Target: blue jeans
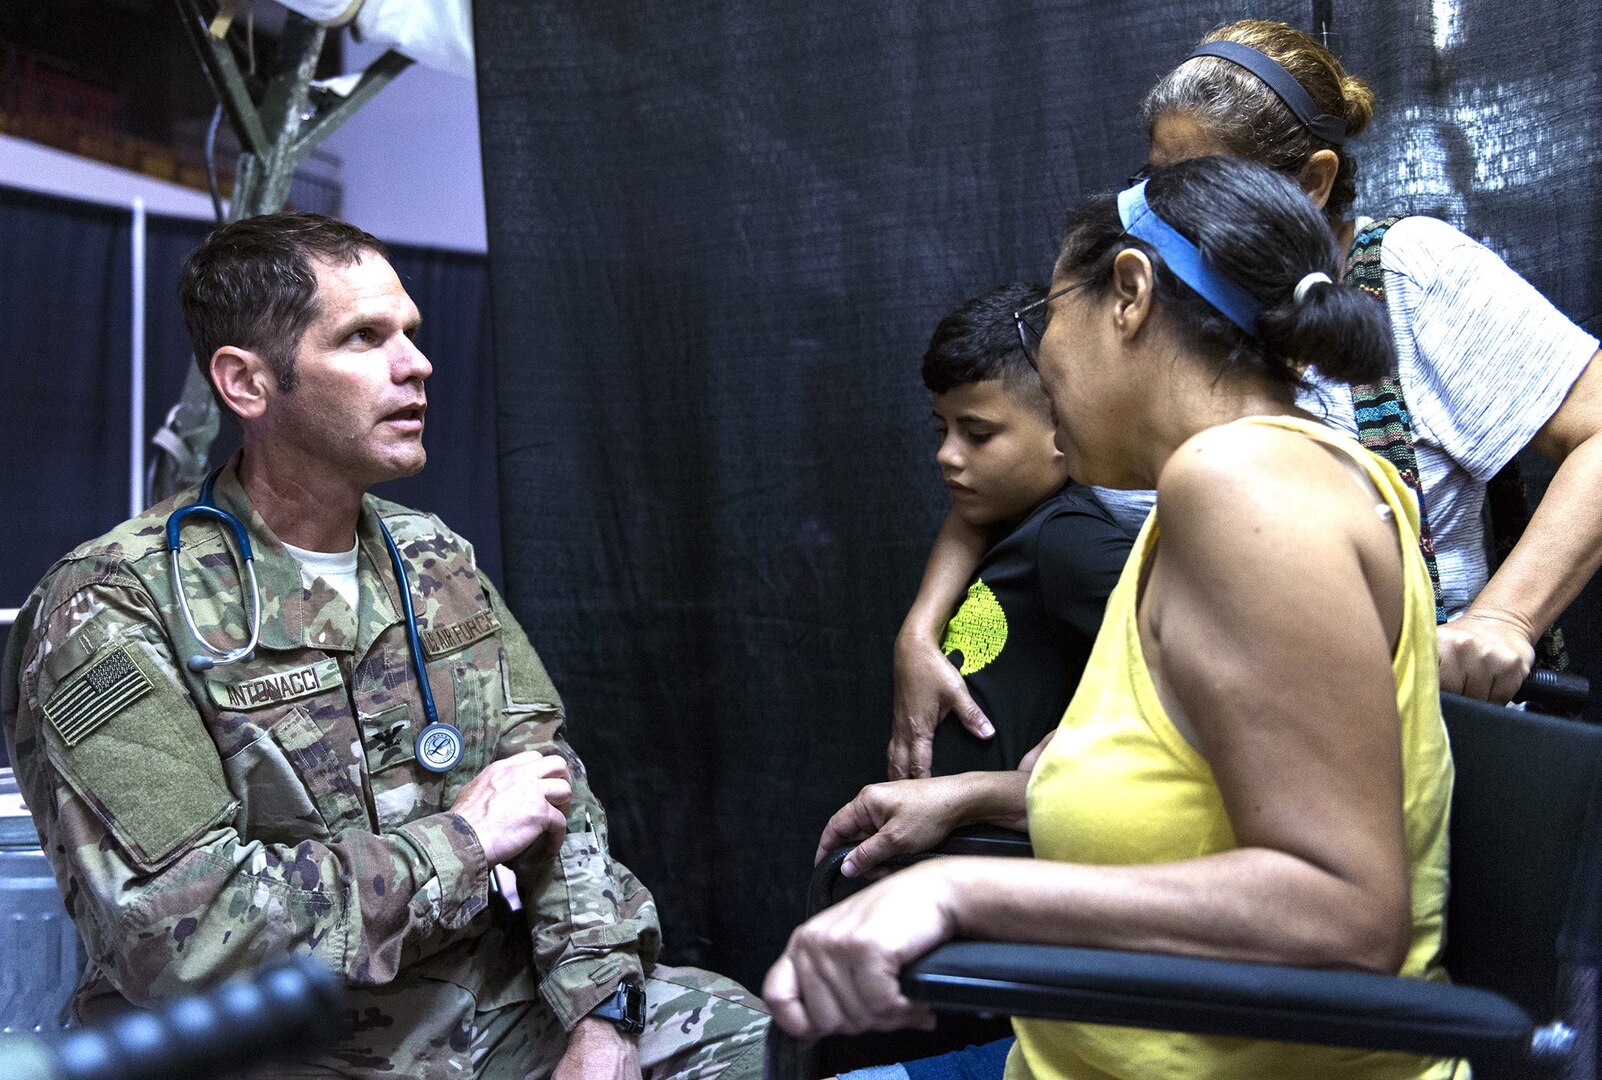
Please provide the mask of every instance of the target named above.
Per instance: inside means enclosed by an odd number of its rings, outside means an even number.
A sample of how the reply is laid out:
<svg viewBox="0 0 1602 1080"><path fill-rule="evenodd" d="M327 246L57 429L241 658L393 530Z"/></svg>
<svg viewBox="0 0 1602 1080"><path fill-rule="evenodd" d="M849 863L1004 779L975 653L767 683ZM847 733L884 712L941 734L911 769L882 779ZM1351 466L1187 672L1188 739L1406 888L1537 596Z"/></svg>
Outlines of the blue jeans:
<svg viewBox="0 0 1602 1080"><path fill-rule="evenodd" d="M980 1046L970 1046L960 1051L900 1064L874 1067L842 1073L839 1080L1000 1080L1004 1073L1006 1059L1015 1040L1009 1037Z"/></svg>

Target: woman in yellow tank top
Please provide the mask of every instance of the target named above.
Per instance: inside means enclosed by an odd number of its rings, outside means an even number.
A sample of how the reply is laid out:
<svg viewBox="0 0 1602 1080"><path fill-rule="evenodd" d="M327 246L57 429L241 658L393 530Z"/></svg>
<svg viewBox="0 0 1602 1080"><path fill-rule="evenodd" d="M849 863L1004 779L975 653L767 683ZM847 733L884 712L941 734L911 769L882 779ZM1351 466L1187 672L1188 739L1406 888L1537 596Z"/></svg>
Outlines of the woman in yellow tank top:
<svg viewBox="0 0 1602 1080"><path fill-rule="evenodd" d="M1321 217L1290 180L1240 159L1199 158L1166 168L1117 197L1094 200L1072 216L1045 311L1020 313L1020 333L1037 358L1072 475L1095 485L1158 489L1159 499L1115 591L1080 689L1029 781L1026 818L1038 860L939 859L896 874L801 926L768 977L765 991L778 1023L801 1036L928 1023L928 1011L901 996L895 974L904 963L951 936L1121 948L1439 978L1452 767L1438 705L1432 592L1416 542L1416 505L1391 466L1297 410L1294 392L1308 364L1337 381L1372 382L1392 364L1384 307L1333 281L1339 252ZM1398 1055L1021 1020L1009 1078L1280 1077L1437 1078L1467 1073L1458 1064Z"/></svg>

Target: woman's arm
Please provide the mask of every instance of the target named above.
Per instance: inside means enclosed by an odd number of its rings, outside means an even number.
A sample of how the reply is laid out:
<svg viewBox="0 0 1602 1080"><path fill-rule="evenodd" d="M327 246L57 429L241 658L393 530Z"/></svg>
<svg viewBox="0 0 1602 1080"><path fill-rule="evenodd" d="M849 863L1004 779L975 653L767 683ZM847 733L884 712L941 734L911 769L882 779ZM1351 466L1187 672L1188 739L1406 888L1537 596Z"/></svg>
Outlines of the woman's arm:
<svg viewBox="0 0 1602 1080"><path fill-rule="evenodd" d="M980 738L990 738L995 731L969 693L963 680L941 651L940 636L947 619L960 601L989 542L985 532L950 512L938 532L918 593L898 635L894 651L894 701L891 740L888 749L888 775L892 780L929 775L935 729L948 712L954 712L966 728Z"/></svg>
<svg viewBox="0 0 1602 1080"><path fill-rule="evenodd" d="M1408 217L1387 232L1384 243L1385 282L1399 343L1404 341L1402 370L1409 401L1422 432L1458 467L1484 482L1529 445L1561 466L1518 546L1477 596L1467 596L1446 583L1450 605L1464 613L1438 632L1442 689L1505 702L1514 693L1533 662L1533 644L1596 570L1602 545L1602 518L1593 499L1602 468L1602 449L1588 443L1602 427L1596 338L1577 326L1494 253L1447 224L1424 217ZM1428 506L1439 547L1452 542L1441 535L1441 507ZM1484 543L1473 527L1458 542Z"/></svg>
<svg viewBox="0 0 1602 1080"><path fill-rule="evenodd" d="M1167 715L1207 761L1228 815L1238 850L1164 866L1080 869L1057 915L1080 909L1097 929L1080 943L1298 964L1397 970L1411 940L1410 876L1404 826L1402 765L1392 657L1404 614L1402 551L1395 524L1377 513L1375 489L1336 453L1285 430L1233 425L1206 431L1180 447L1162 474L1158 504L1159 540L1141 602L1141 647ZM1013 914L1005 909L992 914L1003 924Z"/></svg>
<svg viewBox="0 0 1602 1080"><path fill-rule="evenodd" d="M804 1035L920 1022L926 1014L901 996L895 976L904 963L951 936L1113 947L1272 962L1397 971L1410 942L1410 881L1402 812L1402 778L1391 652L1401 607L1401 561L1395 531L1374 514L1374 494L1327 451L1284 433L1239 428L1187 443L1164 473L1159 502L1161 538L1143 601L1143 647L1177 727L1190 729L1217 780L1237 840L1236 850L1162 865L1110 866L947 858L902 871L800 927L767 981L768 998L785 1029Z"/></svg>
<svg viewBox="0 0 1602 1080"><path fill-rule="evenodd" d="M1533 665L1534 643L1580 592L1602 564L1602 503L1595 494L1602 489L1602 367L1594 356L1555 413L1539 431L1531 445L1559 465L1524 534L1478 596L1459 618L1438 628L1441 689L1498 702L1510 700Z"/></svg>

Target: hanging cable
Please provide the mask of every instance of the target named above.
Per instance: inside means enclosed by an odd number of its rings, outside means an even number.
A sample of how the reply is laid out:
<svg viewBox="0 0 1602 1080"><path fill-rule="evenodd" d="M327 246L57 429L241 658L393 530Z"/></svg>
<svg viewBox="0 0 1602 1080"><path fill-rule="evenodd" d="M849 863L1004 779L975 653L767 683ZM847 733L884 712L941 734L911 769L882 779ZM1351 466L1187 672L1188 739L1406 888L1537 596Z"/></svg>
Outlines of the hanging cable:
<svg viewBox="0 0 1602 1080"><path fill-rule="evenodd" d="M204 146L209 191L215 218L219 223L225 219L221 200L215 156L216 140L223 115L223 106L219 103L216 107L208 127Z"/></svg>

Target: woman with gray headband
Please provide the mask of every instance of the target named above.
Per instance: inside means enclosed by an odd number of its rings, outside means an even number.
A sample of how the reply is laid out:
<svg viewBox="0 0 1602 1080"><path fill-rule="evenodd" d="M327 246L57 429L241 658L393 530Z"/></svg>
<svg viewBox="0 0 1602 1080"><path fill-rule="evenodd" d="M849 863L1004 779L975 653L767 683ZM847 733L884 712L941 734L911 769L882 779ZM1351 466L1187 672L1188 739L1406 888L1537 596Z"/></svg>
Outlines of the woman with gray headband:
<svg viewBox="0 0 1602 1080"><path fill-rule="evenodd" d="M1148 94L1144 104L1153 166L1209 153L1256 160L1292 178L1322 210L1341 243L1346 279L1383 301L1390 316L1398 361L1393 376L1352 391L1313 381L1302 403L1394 463L1421 498L1425 530L1421 543L1436 582L1442 689L1498 701L1510 699L1537 658L1557 660L1558 644L1541 636L1602 563L1602 436L1602 368L1592 363L1598 345L1486 248L1444 222L1414 215L1375 221L1352 215L1357 164L1346 146L1371 120L1374 96L1322 44L1283 23L1247 20L1220 27ZM985 542L948 519L896 648L897 691L890 759L892 777L923 774L933 729L948 711L978 735L988 725L937 646L940 629ZM1488 484L1528 445L1559 464L1546 495L1525 528L1516 519L1494 539L1508 554L1493 568L1484 520ZM1135 524L1150 505L1150 496L1112 493L1102 501L1121 504Z"/></svg>

